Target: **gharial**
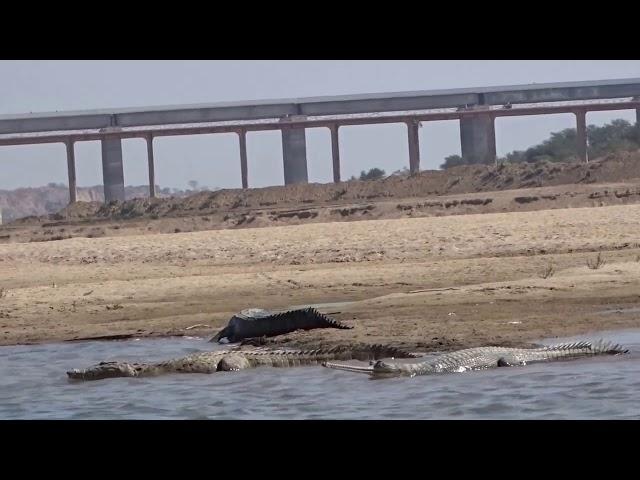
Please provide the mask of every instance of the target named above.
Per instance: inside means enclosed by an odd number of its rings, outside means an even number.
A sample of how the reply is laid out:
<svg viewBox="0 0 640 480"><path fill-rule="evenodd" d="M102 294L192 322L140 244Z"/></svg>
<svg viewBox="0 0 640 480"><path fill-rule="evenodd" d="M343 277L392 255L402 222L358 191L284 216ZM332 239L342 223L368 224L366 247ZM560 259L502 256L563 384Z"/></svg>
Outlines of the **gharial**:
<svg viewBox="0 0 640 480"><path fill-rule="evenodd" d="M312 350L275 350L263 348L243 349L238 347L210 352L203 352L176 359L152 363L102 362L85 369L74 369L67 372L68 378L78 380L96 380L119 377L141 377L172 373L212 373L222 371L234 371L258 366L289 367L320 364L328 360L367 360L396 357L401 358L417 358L419 354L410 353L394 347L382 345L355 344L346 346L337 346Z"/></svg>
<svg viewBox="0 0 640 480"><path fill-rule="evenodd" d="M227 326L217 333L210 341L222 343L235 343L247 338L262 337L270 337L289 333L299 329L306 330L320 328L352 329L352 327L343 324L319 312L314 308L308 308L276 312L255 308L243 310L231 318Z"/></svg>
<svg viewBox="0 0 640 480"><path fill-rule="evenodd" d="M594 343L582 341L536 348L479 347L461 350L405 363L379 360L371 363L369 367L327 362L322 363L326 367L336 369L382 376L396 376L405 375L409 376L459 372L492 368L497 367L521 366L533 363L572 359L583 357L599 355L615 355L629 352L618 344L600 341Z"/></svg>

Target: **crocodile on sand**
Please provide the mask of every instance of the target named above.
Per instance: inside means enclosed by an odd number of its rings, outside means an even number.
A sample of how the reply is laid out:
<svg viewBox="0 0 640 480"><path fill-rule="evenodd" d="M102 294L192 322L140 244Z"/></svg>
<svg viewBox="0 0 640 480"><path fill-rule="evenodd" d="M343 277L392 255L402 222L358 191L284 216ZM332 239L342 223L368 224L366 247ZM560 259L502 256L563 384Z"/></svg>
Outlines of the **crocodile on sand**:
<svg viewBox="0 0 640 480"><path fill-rule="evenodd" d="M226 327L216 334L210 341L222 343L224 342L233 343L239 342L244 339L258 337L270 337L289 333L299 329L306 330L320 328L329 328L348 329L352 328L337 321L319 312L313 308L293 310L278 313L262 309L246 309L233 316Z"/></svg>
<svg viewBox="0 0 640 480"><path fill-rule="evenodd" d="M498 347L483 347L466 349L405 363L395 362L388 362L380 360L373 362L367 367L327 362L322 363L325 367L373 375L394 376L406 375L411 376L444 373L462 372L472 370L479 370L497 367L520 366L534 363L577 358L598 355L615 355L629 352L619 345L601 341L593 343L584 341L530 349Z"/></svg>
<svg viewBox="0 0 640 480"><path fill-rule="evenodd" d="M212 373L220 371L233 371L260 366L289 367L320 364L329 360L374 360L382 358L415 358L420 356L397 348L383 345L363 345L338 346L313 350L273 350L261 348L251 349L241 349L235 348L194 354L181 358L152 363L102 362L86 369L74 369L67 372L68 378L80 380L95 380L119 377L135 377L152 376L171 373Z"/></svg>

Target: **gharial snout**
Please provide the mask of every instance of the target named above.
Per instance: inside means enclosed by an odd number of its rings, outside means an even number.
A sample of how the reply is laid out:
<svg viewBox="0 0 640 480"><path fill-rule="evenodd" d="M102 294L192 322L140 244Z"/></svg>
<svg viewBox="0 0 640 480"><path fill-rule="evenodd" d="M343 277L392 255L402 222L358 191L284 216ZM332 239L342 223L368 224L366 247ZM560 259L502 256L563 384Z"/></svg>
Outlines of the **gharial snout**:
<svg viewBox="0 0 640 480"><path fill-rule="evenodd" d="M102 362L94 366L84 369L74 369L67 371L67 374L70 379L87 381L92 380L98 380L107 378L126 377L134 377L139 375L133 365L125 363L113 362Z"/></svg>

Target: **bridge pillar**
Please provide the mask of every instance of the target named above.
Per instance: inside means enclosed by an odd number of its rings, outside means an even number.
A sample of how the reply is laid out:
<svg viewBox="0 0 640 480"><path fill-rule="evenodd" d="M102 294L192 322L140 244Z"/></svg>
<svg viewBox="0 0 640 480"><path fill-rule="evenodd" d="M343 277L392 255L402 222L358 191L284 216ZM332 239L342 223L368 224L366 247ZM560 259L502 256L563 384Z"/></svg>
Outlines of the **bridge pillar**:
<svg viewBox="0 0 640 480"><path fill-rule="evenodd" d="M418 173L420 169L420 160L419 137L419 122L415 120L406 121L408 132L409 160L410 166L410 173L413 174Z"/></svg>
<svg viewBox="0 0 640 480"><path fill-rule="evenodd" d="M640 126L640 109L636 109L636 125Z"/></svg>
<svg viewBox="0 0 640 480"><path fill-rule="evenodd" d="M579 110L574 112L576 116L577 124L577 134L576 138L577 146L577 152L579 160L586 163L588 162L588 146L587 142L586 125L586 111L582 110Z"/></svg>
<svg viewBox="0 0 640 480"><path fill-rule="evenodd" d="M242 188L247 190L248 186L248 162L247 158L246 137L246 130L242 130L238 132L239 138L240 161L241 165L241 170Z"/></svg>
<svg viewBox="0 0 640 480"><path fill-rule="evenodd" d="M67 140L65 143L67 156L68 176L69 198L69 203L73 203L76 202L76 194L77 190L76 185L76 176L75 161L74 142L71 140Z"/></svg>
<svg viewBox="0 0 640 480"><path fill-rule="evenodd" d="M155 187L155 167L154 163L153 140L153 136L150 134L146 136L148 159L148 167L149 189L149 194L150 198L154 198L156 196Z"/></svg>
<svg viewBox="0 0 640 480"><path fill-rule="evenodd" d="M120 138L110 138L101 140L102 154L103 180L104 187L105 203L108 203L114 200L124 201L125 197L124 192L124 178L122 156L122 144Z"/></svg>
<svg viewBox="0 0 640 480"><path fill-rule="evenodd" d="M282 134L282 142L285 185L300 183L308 183L308 177L306 151L306 137L304 128L296 128L286 127L281 130ZM304 119L304 116L291 116L281 120L283 123L292 120Z"/></svg>
<svg viewBox="0 0 640 480"><path fill-rule="evenodd" d="M339 140L339 125L333 125L330 127L331 137L332 154L333 172L333 179L334 183L339 183L341 180L340 163Z"/></svg>
<svg viewBox="0 0 640 480"><path fill-rule="evenodd" d="M496 162L496 151L495 130L494 117L489 114L483 114L478 116L468 117L460 118L461 153L465 163L476 164L490 164Z"/></svg>

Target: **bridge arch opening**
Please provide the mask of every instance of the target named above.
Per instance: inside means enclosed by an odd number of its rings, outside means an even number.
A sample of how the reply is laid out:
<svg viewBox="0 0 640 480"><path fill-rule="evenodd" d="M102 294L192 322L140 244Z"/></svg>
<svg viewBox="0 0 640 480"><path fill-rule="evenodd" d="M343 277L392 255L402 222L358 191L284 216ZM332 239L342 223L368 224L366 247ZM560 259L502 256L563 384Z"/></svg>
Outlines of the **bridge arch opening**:
<svg viewBox="0 0 640 480"><path fill-rule="evenodd" d="M33 215L44 215L64 208L69 202L69 196L66 155L66 146L61 144L45 144L4 146L0 147L0 224L5 224L22 217ZM10 192L18 189L47 187L47 194L35 197L33 202L23 202L20 192Z"/></svg>
<svg viewBox="0 0 640 480"><path fill-rule="evenodd" d="M239 188L241 184L241 178L238 135L234 133L217 133L194 135L156 137L153 141L155 172L155 184L161 188L156 193L160 195L168 195L176 192L187 193L187 191L214 190L224 188ZM148 184L148 173L145 183ZM146 140L145 145L145 159L146 157Z"/></svg>
<svg viewBox="0 0 640 480"><path fill-rule="evenodd" d="M146 140L139 138L122 139L122 145L123 165L125 184L125 199L138 198L149 198L147 158Z"/></svg>
<svg viewBox="0 0 640 480"><path fill-rule="evenodd" d="M308 173L309 183L329 183L333 181L332 166L331 139L331 134L328 128L321 127L319 128L308 128L306 131Z"/></svg>
<svg viewBox="0 0 640 480"><path fill-rule="evenodd" d="M421 170L439 170L447 157L455 155L461 156L460 127L458 120L440 120L434 121L422 122L422 126L419 130L420 146Z"/></svg>
<svg viewBox="0 0 640 480"><path fill-rule="evenodd" d="M102 188L103 184L101 143L98 139L94 141L79 141L74 143L77 185L78 189L77 198L78 201L100 201L104 200ZM87 188L92 186L92 194L81 194L81 188ZM93 198L94 190L100 196Z"/></svg>
<svg viewBox="0 0 640 480"><path fill-rule="evenodd" d="M339 129L340 137L341 178L344 182L352 177L359 178L362 171L368 171L373 168L384 169L386 176L409 167L409 152L407 136L407 126L403 123L393 124L359 125L343 126Z"/></svg>
<svg viewBox="0 0 640 480"><path fill-rule="evenodd" d="M268 130L264 131L251 131L247 133L248 181L249 188L257 188L280 185L284 185L284 173L282 143L282 135L280 130Z"/></svg>
<svg viewBox="0 0 640 480"><path fill-rule="evenodd" d="M588 156L589 160L594 160L611 152L611 146L624 150L637 150L637 141L618 137L612 146L607 140L606 129L597 128L607 126L610 128L616 126L617 136L624 133L620 130L624 129L629 133L635 127L636 121L636 110L632 110L603 111L587 112L586 117L588 148ZM635 135L631 134L633 137L637 138Z"/></svg>
<svg viewBox="0 0 640 480"><path fill-rule="evenodd" d="M64 184L65 189L68 185L66 154L66 146L60 142L53 144L44 144L22 145L0 146L0 190L12 190L18 188L32 188L44 186L50 184Z"/></svg>
<svg viewBox="0 0 640 480"><path fill-rule="evenodd" d="M552 133L559 132L566 129L576 129L576 116L572 113L560 113L534 116L508 117L499 117L495 118L496 156L501 159L515 151L524 151L549 139ZM578 154L575 143L567 146L572 149L577 160Z"/></svg>

